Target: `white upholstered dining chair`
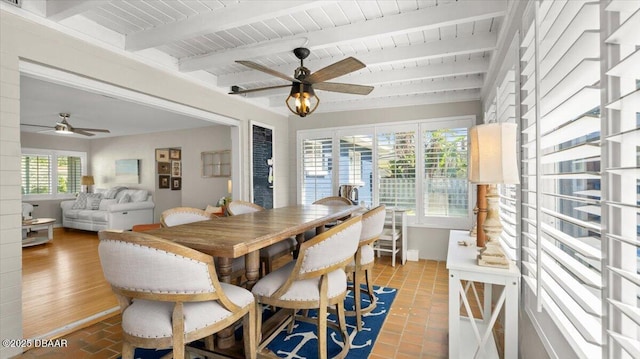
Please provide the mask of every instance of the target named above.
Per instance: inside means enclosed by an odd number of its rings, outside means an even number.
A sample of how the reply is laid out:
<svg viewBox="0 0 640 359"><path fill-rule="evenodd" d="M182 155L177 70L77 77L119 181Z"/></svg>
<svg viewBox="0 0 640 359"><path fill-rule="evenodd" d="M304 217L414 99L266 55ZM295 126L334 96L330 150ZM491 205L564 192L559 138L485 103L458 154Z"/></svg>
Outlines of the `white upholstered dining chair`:
<svg viewBox="0 0 640 359"><path fill-rule="evenodd" d="M297 259L265 276L256 283L252 291L257 300L256 305L264 304L291 310L292 314L275 332L281 331L287 324L293 326L294 320L301 320L317 325L318 349L317 358L327 359L327 325L339 330L343 340L342 349L334 358L344 358L350 349L350 339L347 332L345 319L344 302L347 290L347 278L344 268L353 258L357 250L362 225L360 216L350 219L303 243ZM261 353L276 335L272 335L259 344L258 357L274 358L271 353ZM296 310L317 309L318 313L316 320L303 316L296 316ZM334 306L338 319L338 325L326 321L327 311L329 306ZM257 333L260 334L261 321L258 319Z"/></svg>
<svg viewBox="0 0 640 359"><path fill-rule="evenodd" d="M354 257L345 269L346 273L352 277L353 281L353 291L355 307L355 311L346 311L346 315L355 315L358 332L362 329L362 314L368 313L375 309L377 301L373 289L373 285L372 272L374 264L374 254L373 245L382 233L385 221L385 205L381 205L366 212L362 215L362 229L359 238L359 242L358 249ZM369 297L370 303L367 307L362 308L361 299L361 293L365 293ZM363 275L366 283L366 289L361 288L361 282Z"/></svg>
<svg viewBox="0 0 640 359"><path fill-rule="evenodd" d="M119 301L122 317L123 340L122 359L133 359L135 347L148 348L173 348L173 358L182 359L185 355L185 345L195 340L208 337L242 319L244 328L244 351L247 358L256 358L256 308L253 295L245 289L218 281L212 257L181 245L140 232L100 231L99 255L105 277L110 284Z"/></svg>
<svg viewBox="0 0 640 359"><path fill-rule="evenodd" d="M295 249L297 244L295 238L289 238L276 243L275 243L267 247L260 249L260 267L261 277L271 272L273 267L273 261L281 257L292 253ZM256 204L249 202L236 200L228 204L228 213L231 215L237 215L261 211L265 209L264 208Z"/></svg>
<svg viewBox="0 0 640 359"><path fill-rule="evenodd" d="M312 203L314 204L335 205L353 205L353 204L349 199L339 196L330 196L328 197L324 197Z"/></svg>
<svg viewBox="0 0 640 359"><path fill-rule="evenodd" d="M183 224L212 219L214 216L212 214L208 213L201 209L189 207L176 207L163 211L161 215L161 224L165 227L169 227L178 225Z"/></svg>

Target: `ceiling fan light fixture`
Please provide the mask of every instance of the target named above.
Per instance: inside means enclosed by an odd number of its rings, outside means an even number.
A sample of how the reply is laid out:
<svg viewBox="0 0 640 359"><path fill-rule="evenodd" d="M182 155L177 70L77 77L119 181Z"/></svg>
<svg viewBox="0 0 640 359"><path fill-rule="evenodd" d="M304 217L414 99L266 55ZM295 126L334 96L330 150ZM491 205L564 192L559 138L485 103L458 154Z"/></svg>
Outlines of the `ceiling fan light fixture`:
<svg viewBox="0 0 640 359"><path fill-rule="evenodd" d="M61 124L57 124L55 127L55 132L59 134L70 135L68 134L73 134L73 132L69 130L68 126Z"/></svg>
<svg viewBox="0 0 640 359"><path fill-rule="evenodd" d="M316 95L311 85L300 82L293 82L292 85L290 94L285 102L291 112L301 117L305 117L315 111L320 103L320 99Z"/></svg>

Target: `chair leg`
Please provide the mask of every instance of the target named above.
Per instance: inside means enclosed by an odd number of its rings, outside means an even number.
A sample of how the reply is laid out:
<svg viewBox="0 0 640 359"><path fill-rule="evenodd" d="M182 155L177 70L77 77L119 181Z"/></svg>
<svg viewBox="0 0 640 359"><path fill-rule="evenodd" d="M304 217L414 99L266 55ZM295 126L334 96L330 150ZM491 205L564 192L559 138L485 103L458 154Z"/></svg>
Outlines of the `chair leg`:
<svg viewBox="0 0 640 359"><path fill-rule="evenodd" d="M338 322L342 337L343 337L343 349L340 354L344 353L345 357L348 352L350 347L350 338L347 329L346 324L344 304L342 301L336 304ZM342 355L339 356L342 357Z"/></svg>
<svg viewBox="0 0 640 359"><path fill-rule="evenodd" d="M293 332L297 310L295 309L291 309L291 320L288 326L288 334L290 334Z"/></svg>
<svg viewBox="0 0 640 359"><path fill-rule="evenodd" d="M255 332L254 334L258 344L262 341L261 325L262 327L262 306L257 300L255 303L255 311L256 315L255 322Z"/></svg>
<svg viewBox="0 0 640 359"><path fill-rule="evenodd" d="M353 272L354 284L353 292L355 308L356 316L356 321L357 331L362 330L362 320L361 295L360 284L361 276L358 270L357 266L355 272Z"/></svg>
<svg viewBox="0 0 640 359"><path fill-rule="evenodd" d="M264 269L263 276L267 275L268 274L272 271L272 262L271 257L266 257L264 261Z"/></svg>
<svg viewBox="0 0 640 359"><path fill-rule="evenodd" d="M365 275L367 288L371 303L370 302L369 308L372 308L368 311L374 310L377 304L377 298L375 295L373 287L372 273L372 269L368 269L366 270L365 271Z"/></svg>
<svg viewBox="0 0 640 359"><path fill-rule="evenodd" d="M122 350L122 359L133 359L134 357L134 355L135 347L133 346L129 343L125 341L123 341Z"/></svg>
<svg viewBox="0 0 640 359"><path fill-rule="evenodd" d="M320 304L318 311L317 321L318 339L318 359L327 359L327 308L321 299Z"/></svg>
<svg viewBox="0 0 640 359"><path fill-rule="evenodd" d="M255 359L256 357L257 346L256 343L257 334L256 329L257 325L257 314L256 316L257 309L257 305L250 305L248 313L243 317L243 336L244 344L245 358Z"/></svg>

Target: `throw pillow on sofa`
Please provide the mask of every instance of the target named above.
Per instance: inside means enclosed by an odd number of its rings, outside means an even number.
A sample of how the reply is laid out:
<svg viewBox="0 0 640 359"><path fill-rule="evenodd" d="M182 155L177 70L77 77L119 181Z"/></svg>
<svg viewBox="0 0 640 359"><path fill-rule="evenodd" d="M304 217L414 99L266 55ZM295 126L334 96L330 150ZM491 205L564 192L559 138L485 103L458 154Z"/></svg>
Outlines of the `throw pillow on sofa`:
<svg viewBox="0 0 640 359"><path fill-rule="evenodd" d="M86 209L94 210L98 210L100 205L100 202L102 198L102 194L100 193L87 193L86 196Z"/></svg>
<svg viewBox="0 0 640 359"><path fill-rule="evenodd" d="M118 203L127 203L131 202L131 196L128 194L124 194L118 201Z"/></svg>
<svg viewBox="0 0 640 359"><path fill-rule="evenodd" d="M79 192L77 197L71 208L74 209L85 209L87 204L87 193L83 192Z"/></svg>
<svg viewBox="0 0 640 359"><path fill-rule="evenodd" d="M114 187L109 189L104 192L104 198L107 199L115 199L119 191L120 192L122 190L127 189L127 187L121 186L116 186Z"/></svg>

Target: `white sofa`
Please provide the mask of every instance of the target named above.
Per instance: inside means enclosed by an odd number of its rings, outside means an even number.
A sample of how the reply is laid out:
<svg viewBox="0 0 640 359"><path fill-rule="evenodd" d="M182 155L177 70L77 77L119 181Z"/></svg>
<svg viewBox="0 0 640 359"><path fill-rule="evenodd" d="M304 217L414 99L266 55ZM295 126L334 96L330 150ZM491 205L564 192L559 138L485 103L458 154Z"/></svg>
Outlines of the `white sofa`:
<svg viewBox="0 0 640 359"><path fill-rule="evenodd" d="M154 217L153 212L155 205L149 192L145 190L120 188L115 190L115 195L113 190L97 190L95 194L88 194L91 198L86 203L94 203L83 207L81 201L82 197L86 198L87 194L79 194L78 199L61 202L63 227L92 231L98 231L107 229L130 230L136 224L152 223Z"/></svg>

